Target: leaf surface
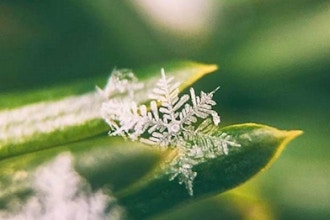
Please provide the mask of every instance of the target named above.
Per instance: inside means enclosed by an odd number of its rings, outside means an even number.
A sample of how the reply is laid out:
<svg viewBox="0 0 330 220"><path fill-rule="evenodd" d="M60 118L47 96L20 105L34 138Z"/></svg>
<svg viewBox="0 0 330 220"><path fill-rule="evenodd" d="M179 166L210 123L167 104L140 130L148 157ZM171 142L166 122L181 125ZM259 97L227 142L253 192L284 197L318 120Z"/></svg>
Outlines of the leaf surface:
<svg viewBox="0 0 330 220"><path fill-rule="evenodd" d="M133 219L142 219L158 215L180 204L195 200L199 198L209 197L224 192L241 184L256 174L266 169L281 153L287 144L301 133L301 131L283 131L267 126L249 123L231 126L216 130L220 135L223 131L233 136L242 147L230 148L228 155L219 156L196 166L197 176L194 182L194 196L190 197L184 186L179 184L175 181L169 181L169 177L166 173L166 165L165 161L170 159L177 151L171 150L164 152L155 147L150 147L135 142L125 141L121 138L111 137L103 135L86 140L57 147L34 152L0 161L0 208L4 208L16 201L25 201L35 190L33 183L38 174L38 170L54 158L64 154L71 155L74 165L74 169L89 183L93 190L103 189L107 188L111 189L111 195L118 199L118 203L125 209L129 217Z"/></svg>
<svg viewBox="0 0 330 220"><path fill-rule="evenodd" d="M168 177L164 171L158 171L142 180L134 186L125 190L119 194L119 199L127 208L133 217L138 219L155 215L173 207L178 204L193 199L218 194L226 191L241 184L256 174L266 169L281 153L290 140L301 134L301 131L283 131L267 126L250 123L230 126L217 130L220 135L223 131L235 138L236 142L241 144L241 147L230 148L228 156L219 156L213 159L209 159L205 162L196 166L195 170L198 174L194 182L194 197L190 198L184 187L172 182L168 182Z"/></svg>
<svg viewBox="0 0 330 220"><path fill-rule="evenodd" d="M0 111L0 159L57 146L95 136L107 131L108 127L100 117L100 107L102 102L102 98L95 90L87 93L79 94L87 88L88 82L75 83L72 87L65 86L28 93L24 95L0 95L0 100L8 103L4 110ZM180 89L183 90L204 75L216 70L217 66L190 62L175 62L162 65L167 71L167 76L174 76L178 81L183 82ZM160 65L134 71L144 85L144 88L137 93L137 102L141 103L146 102L151 91L160 75ZM48 95L50 97L47 101L41 101ZM95 85L91 85L89 81L90 89L95 88ZM13 107L25 104L25 106L14 108ZM100 82L96 78L94 82Z"/></svg>

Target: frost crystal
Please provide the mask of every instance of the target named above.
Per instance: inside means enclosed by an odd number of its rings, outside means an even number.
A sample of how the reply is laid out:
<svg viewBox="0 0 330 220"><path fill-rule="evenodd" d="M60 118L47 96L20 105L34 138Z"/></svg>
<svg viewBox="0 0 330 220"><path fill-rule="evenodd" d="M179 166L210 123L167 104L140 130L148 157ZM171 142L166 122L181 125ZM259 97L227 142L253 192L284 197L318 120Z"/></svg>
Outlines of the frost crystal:
<svg viewBox="0 0 330 220"><path fill-rule="evenodd" d="M134 75L130 75L129 80L125 79L122 82L120 72L111 76L107 85L104 91L100 90L108 100L102 104L101 114L109 125L111 129L109 133L112 136L119 135L132 140L138 140L145 144L159 146L163 149L172 148L178 148L178 154L170 163L169 170L170 180L177 178L180 184L184 183L190 195L193 195L193 181L198 173L193 171L193 167L209 158L213 158L220 155L228 154L228 146L240 146L228 135L224 133L213 135L215 128L220 122L220 118L217 112L211 108L217 104L212 98L219 87L209 93L201 92L199 96L195 93L194 88L190 88L190 94L185 94L179 97L179 83L175 82L173 77L166 77L164 69L161 69L161 78L150 95L150 110L144 105L137 105L134 99L134 91L143 88L137 81ZM116 97L116 94L121 94L126 92L126 96Z"/></svg>
<svg viewBox="0 0 330 220"><path fill-rule="evenodd" d="M130 69L123 69L119 70L115 69L112 73L104 90L101 90L98 86L97 89L101 96L105 99L110 99L112 96L121 94L124 95L128 95L131 97L133 97L135 91L139 89L143 88L143 84L138 82L138 80Z"/></svg>

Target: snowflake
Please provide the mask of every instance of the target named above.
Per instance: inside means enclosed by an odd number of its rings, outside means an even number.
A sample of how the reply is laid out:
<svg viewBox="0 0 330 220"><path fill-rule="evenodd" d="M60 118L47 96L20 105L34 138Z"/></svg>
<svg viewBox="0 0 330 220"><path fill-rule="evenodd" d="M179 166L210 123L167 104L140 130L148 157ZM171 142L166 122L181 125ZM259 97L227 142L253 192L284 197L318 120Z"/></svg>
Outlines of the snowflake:
<svg viewBox="0 0 330 220"><path fill-rule="evenodd" d="M167 172L170 176L170 180L177 178L180 184L184 183L190 195L193 195L193 182L197 174L193 171L193 167L209 158L213 158L220 155L228 154L228 146L240 146L228 135L224 133L220 135L212 135L216 127L220 122L220 118L217 112L211 108L217 104L212 98L214 94L219 88L219 87L209 93L201 92L199 96L195 94L195 90L190 88L190 95L186 94L179 97L179 83L175 82L173 77L167 77L163 68L160 79L150 95L151 102L149 112L146 105L137 105L134 99L134 91L141 88L135 79L129 81L121 82L118 75L112 75L105 90L106 97L110 97L119 92L129 94L125 97L111 98L103 103L101 113L103 117L109 125L111 130L109 134L113 136L119 135L132 140L138 140L143 143L161 147L161 149L174 148L178 148L178 154L173 160L169 162L170 167ZM106 89L110 86L113 89Z"/></svg>

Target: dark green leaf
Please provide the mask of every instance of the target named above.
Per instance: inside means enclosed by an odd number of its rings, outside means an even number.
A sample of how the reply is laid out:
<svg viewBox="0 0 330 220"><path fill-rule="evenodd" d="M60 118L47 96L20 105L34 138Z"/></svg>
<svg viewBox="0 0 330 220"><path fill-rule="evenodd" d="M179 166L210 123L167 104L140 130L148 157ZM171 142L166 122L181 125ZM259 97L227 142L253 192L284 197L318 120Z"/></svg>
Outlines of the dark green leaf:
<svg viewBox="0 0 330 220"><path fill-rule="evenodd" d="M224 128L217 132L225 132L235 138L236 141L241 144L241 147L232 148L227 156L220 156L214 159L210 159L195 167L198 174L194 182L194 199L200 197L217 194L237 186L269 166L280 154L289 141L301 134L301 131L283 131L267 126L255 124L243 124L239 125L235 125ZM119 194L119 199L127 208L133 217L139 219L151 216L173 207L178 204L192 199L183 186L179 186L176 182L168 182L169 177L161 170L149 176L134 186L124 191Z"/></svg>
<svg viewBox="0 0 330 220"><path fill-rule="evenodd" d="M267 167L274 160L278 157L288 142L301 133L300 131L282 131L266 126L254 124L244 124L226 127L217 132L225 132L233 136L242 146L238 148L232 148L228 155L209 160L195 167L198 174L194 183L194 197L190 197L184 186L180 185L175 181L170 182L163 164L175 151L163 152L154 147L150 147L116 138L111 138L104 135L76 143L5 159L0 162L0 207L5 208L14 201L27 199L33 192L33 182L39 168L43 167L53 158L64 153L71 155L73 159L75 169L91 186L93 190L103 189L107 187L111 188L111 193L127 211L130 217L134 219L141 219L159 214L177 205L202 197L214 195L223 192L240 184Z"/></svg>

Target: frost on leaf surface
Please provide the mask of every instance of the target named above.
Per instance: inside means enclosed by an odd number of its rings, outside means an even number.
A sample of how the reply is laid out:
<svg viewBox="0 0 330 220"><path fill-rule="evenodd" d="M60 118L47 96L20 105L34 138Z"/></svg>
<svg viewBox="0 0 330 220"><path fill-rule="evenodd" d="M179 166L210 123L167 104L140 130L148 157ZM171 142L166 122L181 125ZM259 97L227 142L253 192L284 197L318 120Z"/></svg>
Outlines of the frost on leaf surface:
<svg viewBox="0 0 330 220"><path fill-rule="evenodd" d="M112 75L105 89L100 94L106 94L106 97L110 97L103 103L101 111L102 116L109 125L111 136L119 135L132 140L138 140L143 143L150 145L161 147L161 149L174 148L178 148L178 154L169 164L168 174L170 175L170 180L177 178L180 184L184 183L190 195L193 195L193 181L198 174L192 170L194 166L205 161L206 159L228 154L228 146L238 147L240 145L234 141L232 137L224 133L213 135L216 127L220 122L220 117L213 107L217 104L213 99L214 94L218 88L208 93L201 91L200 95L196 95L195 90L190 87L189 94L179 95L179 87L180 83L174 81L174 77L167 77L163 68L161 71L161 77L149 97L151 99L149 108L145 105L138 105L134 99L134 92L143 86L139 86L135 77L131 81L120 82L118 74ZM120 93L126 93L126 96L115 96Z"/></svg>

